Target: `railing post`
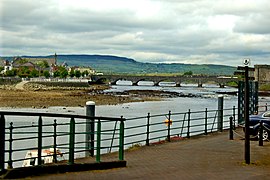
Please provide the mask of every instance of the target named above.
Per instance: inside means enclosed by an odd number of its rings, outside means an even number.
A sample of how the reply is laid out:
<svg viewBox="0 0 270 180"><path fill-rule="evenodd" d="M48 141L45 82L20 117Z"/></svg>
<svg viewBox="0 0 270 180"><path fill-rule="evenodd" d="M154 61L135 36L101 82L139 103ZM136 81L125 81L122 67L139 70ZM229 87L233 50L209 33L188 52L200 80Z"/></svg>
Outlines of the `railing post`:
<svg viewBox="0 0 270 180"><path fill-rule="evenodd" d="M12 149L13 135L13 124L11 121L9 129L10 130L9 145L9 158L8 165L8 169L12 169L13 168L12 155L13 150Z"/></svg>
<svg viewBox="0 0 270 180"><path fill-rule="evenodd" d="M207 129L208 125L207 122L208 124L208 110L206 107L205 112L205 135L209 134L208 133L207 131L208 127Z"/></svg>
<svg viewBox="0 0 270 180"><path fill-rule="evenodd" d="M57 145L57 122L55 121L57 121L55 118L54 122L53 127L54 125L54 137L53 135L54 139L54 143L53 148L54 148L53 161L55 163L57 163L57 149L56 151Z"/></svg>
<svg viewBox="0 0 270 180"><path fill-rule="evenodd" d="M233 129L235 130L236 129L236 125L235 123L236 117L235 119L236 116L235 111L236 113L235 106L233 106Z"/></svg>
<svg viewBox="0 0 270 180"><path fill-rule="evenodd" d="M42 163L42 118L43 117L39 116L38 123L38 165L41 165Z"/></svg>
<svg viewBox="0 0 270 180"><path fill-rule="evenodd" d="M119 144L119 160L124 160L124 121L123 117L121 117L120 128Z"/></svg>
<svg viewBox="0 0 270 180"><path fill-rule="evenodd" d="M42 163L41 157L42 155L42 118L43 117L39 116L38 121L38 165L41 165Z"/></svg>
<svg viewBox="0 0 270 180"><path fill-rule="evenodd" d="M222 133L223 129L223 109L224 99L223 95L219 95L218 98L218 118L217 127L218 131L221 131Z"/></svg>
<svg viewBox="0 0 270 180"><path fill-rule="evenodd" d="M187 138L190 138L190 120L191 112L189 108L188 113L188 120L187 133Z"/></svg>
<svg viewBox="0 0 270 180"><path fill-rule="evenodd" d="M86 157L90 156L93 157L94 155L94 146L95 128L95 119L93 118L91 119L86 119L86 133L85 137L86 141L86 148L85 155ZM86 102L86 116L94 117L95 115L95 102L91 101L87 101L89 102Z"/></svg>
<svg viewBox="0 0 270 180"><path fill-rule="evenodd" d="M167 125L168 129L167 136L167 141L170 142L170 127L172 123L171 120L171 111L169 111L168 118L168 124L167 122L168 126Z"/></svg>
<svg viewBox="0 0 270 180"><path fill-rule="evenodd" d="M98 119L97 128L97 142L96 157L96 162L100 162L100 156L101 152L100 154L101 148L101 123L100 119Z"/></svg>
<svg viewBox="0 0 270 180"><path fill-rule="evenodd" d="M230 122L230 132L229 130L230 134L230 140L233 140L233 128L234 130L233 125L233 117L232 116L229 118Z"/></svg>
<svg viewBox="0 0 270 180"><path fill-rule="evenodd" d="M74 155L75 139L75 121L73 117L72 117L70 121L70 130L69 145L69 162L67 162L71 165L74 164Z"/></svg>
<svg viewBox="0 0 270 180"><path fill-rule="evenodd" d="M263 123L264 122L260 121L259 130L259 146L263 146L263 130L264 126L263 128Z"/></svg>
<svg viewBox="0 0 270 180"><path fill-rule="evenodd" d="M150 131L149 133L150 129L150 113L148 113L147 118L147 129L146 136L147 134L146 141L146 145L149 146L149 139Z"/></svg>
<svg viewBox="0 0 270 180"><path fill-rule="evenodd" d="M5 168L5 119L3 114L1 114L0 125L0 172L4 172Z"/></svg>

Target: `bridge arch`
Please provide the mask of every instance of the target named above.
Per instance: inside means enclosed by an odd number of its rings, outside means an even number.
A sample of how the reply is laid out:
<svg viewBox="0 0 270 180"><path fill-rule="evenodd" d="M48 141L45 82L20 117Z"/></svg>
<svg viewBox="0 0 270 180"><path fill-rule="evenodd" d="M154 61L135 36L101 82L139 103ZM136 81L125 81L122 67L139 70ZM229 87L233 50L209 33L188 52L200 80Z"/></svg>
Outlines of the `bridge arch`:
<svg viewBox="0 0 270 180"><path fill-rule="evenodd" d="M116 85L117 81L122 80L131 81L132 85L137 85L142 81L151 81L157 86L162 82L166 81L173 82L175 83L177 87L181 87L181 85L185 82L191 82L196 83L199 87L203 87L203 84L205 84L210 81L212 81L216 83L221 87L225 87L226 83L230 82L234 82L238 85L238 78L234 77L227 77L207 76L139 76L119 75L93 75L92 77L92 81L99 83L99 82L104 83L104 82L108 82L113 85Z"/></svg>

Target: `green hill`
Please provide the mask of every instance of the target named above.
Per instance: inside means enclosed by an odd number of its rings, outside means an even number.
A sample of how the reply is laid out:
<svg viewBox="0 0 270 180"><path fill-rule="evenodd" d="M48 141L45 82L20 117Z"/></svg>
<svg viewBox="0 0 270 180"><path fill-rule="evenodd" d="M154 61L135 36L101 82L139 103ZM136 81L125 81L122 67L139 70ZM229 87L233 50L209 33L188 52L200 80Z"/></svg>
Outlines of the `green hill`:
<svg viewBox="0 0 270 180"><path fill-rule="evenodd" d="M144 63L136 61L133 59L122 57L106 55L57 55L57 60L58 64L65 62L70 66L90 66L99 72L108 73L117 73L140 74L151 74L155 73L174 74L181 74L186 72L191 71L195 74L216 75L232 75L236 68L237 67L226 66L222 65L202 64L189 64L175 63L171 64L161 63L157 64L153 63ZM55 57L52 55L50 56L22 56L29 58L50 58ZM10 57L1 57L4 58L12 58Z"/></svg>

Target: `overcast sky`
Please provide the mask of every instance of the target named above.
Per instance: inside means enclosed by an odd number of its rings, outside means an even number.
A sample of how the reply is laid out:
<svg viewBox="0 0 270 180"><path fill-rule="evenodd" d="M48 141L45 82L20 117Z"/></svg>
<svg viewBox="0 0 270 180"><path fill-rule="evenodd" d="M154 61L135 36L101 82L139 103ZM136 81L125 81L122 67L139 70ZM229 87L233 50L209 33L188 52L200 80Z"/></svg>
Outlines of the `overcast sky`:
<svg viewBox="0 0 270 180"><path fill-rule="evenodd" d="M212 64L219 64L237 66L242 64L243 59L250 58L252 64L270 64L270 0L265 0L0 0L0 56L39 55L64 54L94 54L113 55L129 57L141 62L150 62Z"/></svg>

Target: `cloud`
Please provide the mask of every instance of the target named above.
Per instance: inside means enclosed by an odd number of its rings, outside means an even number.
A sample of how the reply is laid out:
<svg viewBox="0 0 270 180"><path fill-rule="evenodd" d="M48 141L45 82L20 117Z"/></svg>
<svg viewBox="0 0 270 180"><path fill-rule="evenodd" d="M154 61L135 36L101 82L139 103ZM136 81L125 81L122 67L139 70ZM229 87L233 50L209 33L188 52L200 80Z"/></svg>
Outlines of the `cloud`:
<svg viewBox="0 0 270 180"><path fill-rule="evenodd" d="M44 1L38 0L2 0L0 4L1 16L0 31L1 45L0 56L14 55L45 55L57 53L61 54L107 54L125 56L144 62L191 63L213 63L238 66L243 59L248 57L252 59L254 63L265 63L270 55L269 45L270 41L269 23L270 13L268 9L270 1L266 0L219 0L214 2L209 0L139 0L135 1L117 0L112 1L108 0L48 0Z"/></svg>

